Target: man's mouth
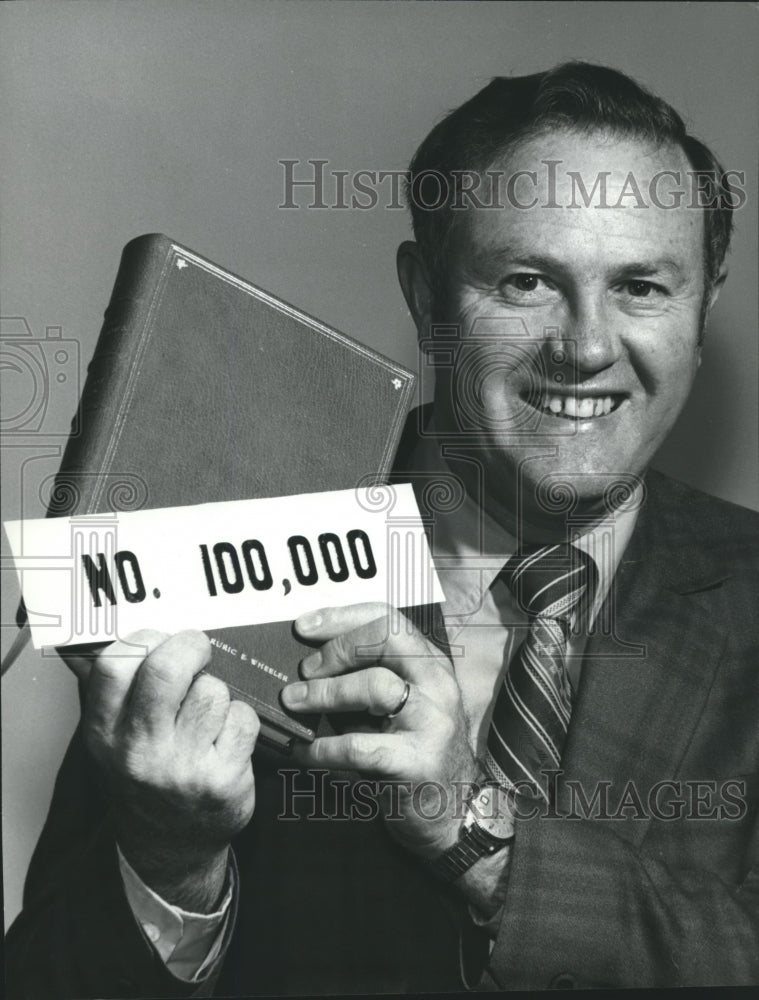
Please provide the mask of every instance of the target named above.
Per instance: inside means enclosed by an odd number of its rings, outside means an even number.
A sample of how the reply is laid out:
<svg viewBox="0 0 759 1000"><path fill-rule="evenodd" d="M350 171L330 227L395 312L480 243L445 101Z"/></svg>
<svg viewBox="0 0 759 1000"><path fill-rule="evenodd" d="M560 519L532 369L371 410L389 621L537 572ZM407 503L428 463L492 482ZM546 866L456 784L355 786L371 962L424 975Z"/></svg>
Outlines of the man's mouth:
<svg viewBox="0 0 759 1000"><path fill-rule="evenodd" d="M621 404L625 397L621 394L610 394L606 395L594 394L581 394L571 395L552 393L545 393L538 395L533 393L524 395L525 401L542 412L549 413L554 416L572 420L580 420L593 419L606 416L615 411Z"/></svg>

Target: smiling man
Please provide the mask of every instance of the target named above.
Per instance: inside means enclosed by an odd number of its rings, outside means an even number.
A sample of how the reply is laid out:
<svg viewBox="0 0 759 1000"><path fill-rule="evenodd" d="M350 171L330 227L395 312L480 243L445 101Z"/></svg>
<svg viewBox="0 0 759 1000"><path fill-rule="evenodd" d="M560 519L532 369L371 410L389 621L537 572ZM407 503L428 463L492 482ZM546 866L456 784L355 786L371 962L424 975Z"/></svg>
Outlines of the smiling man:
<svg viewBox="0 0 759 1000"><path fill-rule="evenodd" d="M434 277L443 289L441 300L428 276L427 256L411 243L400 249L400 279L422 335L427 338L434 322L453 322L465 346L466 374L453 364L439 377L434 409L439 430L460 429L472 393L479 411L478 452L487 481L487 503L499 520L515 529L515 511L523 512L519 533L541 532L546 512L532 493L535 480L548 472L561 476L577 490L580 505L596 510L611 476L642 474L684 406L700 360L701 326L725 276L723 270L707 278L704 249L705 212L687 202L664 210L625 195L629 176L645 191L665 172L685 182L694 169L677 143L617 134L590 124L583 130L547 126L486 166L491 178L534 177L531 207L507 200L497 210L473 209L455 215L447 243L445 273ZM514 319L522 320L521 363L505 369L498 356L499 320L506 346ZM603 190L585 207L576 203L577 178L603 179ZM545 445L543 459L533 458L521 487L516 482L530 437ZM478 386L461 384L474 367L480 373ZM524 429L528 407L539 413Z"/></svg>
<svg viewBox="0 0 759 1000"><path fill-rule="evenodd" d="M495 81L434 128L413 159L409 187L416 240L398 251L399 276L435 386L433 403L412 416L398 459L398 479L415 483L447 599L427 617L373 605L315 611L295 623L312 650L281 697L291 710L326 712L332 723L281 774L254 751L258 723L251 709L230 700L224 685L201 673L210 653L202 633L142 634L148 657L130 661L116 643L90 664L72 662L87 687L82 729L72 744L29 878L25 909L9 935L9 965L16 996L228 995L621 986L748 984L759 981L759 911L757 587L758 517L647 470L683 407L699 365L706 318L722 284L736 191L709 150L690 136L673 109L611 69L571 63L544 74Z"/></svg>

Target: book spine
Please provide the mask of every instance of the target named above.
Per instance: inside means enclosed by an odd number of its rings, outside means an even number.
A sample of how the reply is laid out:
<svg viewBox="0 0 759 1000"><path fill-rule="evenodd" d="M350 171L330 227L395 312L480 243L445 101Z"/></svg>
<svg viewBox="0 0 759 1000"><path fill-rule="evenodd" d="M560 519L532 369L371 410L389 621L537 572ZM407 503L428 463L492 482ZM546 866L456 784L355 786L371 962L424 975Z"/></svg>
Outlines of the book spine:
<svg viewBox="0 0 759 1000"><path fill-rule="evenodd" d="M137 370L152 307L173 242L162 234L139 236L126 245L102 327L88 371L74 424L80 431L70 437L63 456L48 510L48 516L62 516L98 512L104 509L103 495L108 481L110 454L121 429L120 413ZM118 494L119 483L109 482L107 492ZM135 486L124 480L119 487L127 493ZM128 470L112 470L118 474Z"/></svg>

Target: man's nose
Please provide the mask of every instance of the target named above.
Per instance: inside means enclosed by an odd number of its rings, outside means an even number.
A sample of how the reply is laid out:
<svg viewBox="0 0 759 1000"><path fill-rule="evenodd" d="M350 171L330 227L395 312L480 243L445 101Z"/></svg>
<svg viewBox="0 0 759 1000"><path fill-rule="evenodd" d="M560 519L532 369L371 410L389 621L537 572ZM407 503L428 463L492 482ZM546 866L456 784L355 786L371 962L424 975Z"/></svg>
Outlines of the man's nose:
<svg viewBox="0 0 759 1000"><path fill-rule="evenodd" d="M619 318L612 315L602 302L585 300L578 303L573 310L570 320L563 332L563 346L569 362L579 373L594 374L612 366L622 356L623 346L617 324Z"/></svg>

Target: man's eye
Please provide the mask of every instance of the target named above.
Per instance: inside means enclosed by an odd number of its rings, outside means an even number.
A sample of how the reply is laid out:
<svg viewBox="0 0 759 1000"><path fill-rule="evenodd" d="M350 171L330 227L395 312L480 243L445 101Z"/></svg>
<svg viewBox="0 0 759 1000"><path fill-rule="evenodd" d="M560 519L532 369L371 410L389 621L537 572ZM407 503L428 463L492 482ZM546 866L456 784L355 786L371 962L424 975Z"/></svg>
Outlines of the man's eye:
<svg viewBox="0 0 759 1000"><path fill-rule="evenodd" d="M650 282L643 280L632 280L625 283L624 289L631 297L640 298L650 297L651 293L662 292L663 290L658 286Z"/></svg>
<svg viewBox="0 0 759 1000"><path fill-rule="evenodd" d="M509 276L502 284L502 287L507 290L528 293L538 291L546 291L552 287L549 281L540 275L532 273L518 273Z"/></svg>
<svg viewBox="0 0 759 1000"><path fill-rule="evenodd" d="M538 276L533 274L520 274L513 276L511 280L513 284L518 290L527 292L535 290L538 286L540 280Z"/></svg>

